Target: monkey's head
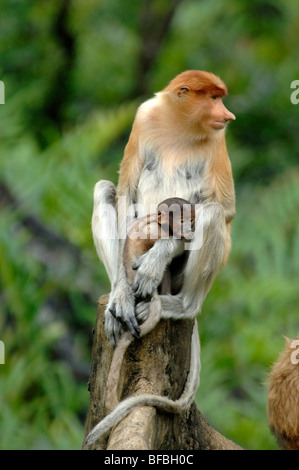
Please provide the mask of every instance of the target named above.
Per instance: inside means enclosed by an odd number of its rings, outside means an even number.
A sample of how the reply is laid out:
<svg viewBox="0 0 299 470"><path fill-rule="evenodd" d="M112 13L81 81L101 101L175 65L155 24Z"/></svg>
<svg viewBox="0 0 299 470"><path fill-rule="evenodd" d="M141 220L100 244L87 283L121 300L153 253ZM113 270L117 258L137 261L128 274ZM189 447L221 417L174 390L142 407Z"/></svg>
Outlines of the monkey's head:
<svg viewBox="0 0 299 470"><path fill-rule="evenodd" d="M189 129L207 136L216 131L223 130L229 121L236 119L233 113L228 110L223 103L222 99L227 93L227 88L221 79L213 74L208 72L194 70L190 70L182 73L175 77L163 91L162 89L162 94L171 98L168 102L172 107L178 122L183 121Z"/></svg>
<svg viewBox="0 0 299 470"><path fill-rule="evenodd" d="M174 236L177 238L190 238L190 234L194 231L195 221L195 208L193 204L186 200L181 198L173 197L167 199L163 201L159 204L157 209L158 213L158 222L164 230L168 232L170 236Z"/></svg>

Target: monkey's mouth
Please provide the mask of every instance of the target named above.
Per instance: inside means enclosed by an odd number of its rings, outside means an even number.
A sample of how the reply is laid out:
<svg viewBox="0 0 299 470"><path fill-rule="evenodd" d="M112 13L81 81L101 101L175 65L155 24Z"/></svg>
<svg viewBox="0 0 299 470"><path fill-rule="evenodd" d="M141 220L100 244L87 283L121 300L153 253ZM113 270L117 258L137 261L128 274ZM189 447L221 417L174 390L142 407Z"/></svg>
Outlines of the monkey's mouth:
<svg viewBox="0 0 299 470"><path fill-rule="evenodd" d="M222 129L226 127L227 123L226 121L215 121L213 125L213 128L216 129Z"/></svg>

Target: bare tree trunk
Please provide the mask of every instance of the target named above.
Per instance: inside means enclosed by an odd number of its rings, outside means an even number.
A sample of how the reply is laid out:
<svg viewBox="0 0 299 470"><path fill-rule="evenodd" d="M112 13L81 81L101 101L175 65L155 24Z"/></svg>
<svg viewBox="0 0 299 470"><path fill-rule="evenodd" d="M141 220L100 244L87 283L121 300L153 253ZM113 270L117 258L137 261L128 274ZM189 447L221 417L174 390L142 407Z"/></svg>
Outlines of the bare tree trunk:
<svg viewBox="0 0 299 470"><path fill-rule="evenodd" d="M166 396L174 400L178 399L182 393L189 370L190 358L190 348L193 325L193 321L186 320L174 321L169 320L160 322L154 330L142 339L134 341L129 347L124 358L118 390L120 401L129 396L147 393ZM103 442L94 444L93 449L103 448L114 450L188 450L220 449L236 450L241 448L214 430L206 421L193 403L189 410L177 415L162 412L153 407L147 406L137 407L112 430L109 437ZM109 297L105 295L98 300L98 312L94 336L90 377L89 384L90 402L86 425L86 436L91 430L108 412L105 408L106 390L106 384L113 352L104 332L104 311Z"/></svg>

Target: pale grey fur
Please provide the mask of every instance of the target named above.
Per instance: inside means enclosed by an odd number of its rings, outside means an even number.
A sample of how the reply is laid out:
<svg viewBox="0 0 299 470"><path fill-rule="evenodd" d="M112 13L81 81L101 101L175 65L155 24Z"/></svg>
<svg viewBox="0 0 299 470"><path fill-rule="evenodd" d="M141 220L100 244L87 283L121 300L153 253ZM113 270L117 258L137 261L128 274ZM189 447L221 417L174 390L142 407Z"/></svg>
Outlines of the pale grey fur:
<svg viewBox="0 0 299 470"><path fill-rule="evenodd" d="M92 219L92 229L93 237L97 252L105 267L111 284L111 292L105 314L105 328L110 341L114 346L120 337L124 330L124 324L130 330L132 334L138 334L139 329L134 308L134 295L126 280L126 274L122 259L125 239L118 239L118 232L126 233L126 228L117 224L127 224L133 216L129 216L128 220L118 219L116 205L116 187L109 181L105 180L101 180L95 184L94 193L94 205ZM116 301L121 310L116 310L114 319L111 311ZM125 211L132 201L132 197L127 197ZM110 235L113 229L113 236Z"/></svg>
<svg viewBox="0 0 299 470"><path fill-rule="evenodd" d="M105 267L111 283L112 289L113 291L115 289L117 282L117 272L115 268L118 263L118 230L117 226L116 197L116 188L110 181L101 180L96 185L94 191L94 208L92 216L92 230L93 238L97 253L99 257L102 261ZM111 240L113 236L116 240Z"/></svg>

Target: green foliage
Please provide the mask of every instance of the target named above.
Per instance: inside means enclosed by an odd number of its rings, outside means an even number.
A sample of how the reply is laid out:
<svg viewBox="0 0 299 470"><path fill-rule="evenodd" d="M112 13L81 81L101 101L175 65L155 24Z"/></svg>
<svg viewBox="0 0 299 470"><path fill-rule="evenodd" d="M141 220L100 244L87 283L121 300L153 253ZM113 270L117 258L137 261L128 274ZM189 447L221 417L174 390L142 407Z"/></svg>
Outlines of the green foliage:
<svg viewBox="0 0 299 470"><path fill-rule="evenodd" d="M0 323L1 338L6 344L6 365L1 367L0 381L1 407L1 428L7 430L1 443L2 449L13 448L79 448L84 431L82 424L78 418L86 413L88 401L86 381L76 384L72 376L80 373L79 367L81 362L87 377L90 349L91 330L95 316L96 301L98 296L109 288L104 270L96 260L90 233L90 220L92 208L92 189L99 176L103 178L108 176L97 160L98 153L103 151L132 121L136 106L131 104L113 111L98 113L68 133L42 153L38 150L31 139L14 138L16 143L11 152L3 145L0 163L1 175L7 186L13 189L17 200L21 201L16 211L2 210L0 225L0 253L1 309L5 314ZM20 226L20 220L29 214L50 230L52 235L49 239L34 238L28 228Z"/></svg>
<svg viewBox="0 0 299 470"><path fill-rule="evenodd" d="M245 191L238 196L238 215L233 226L233 251L229 262L216 281L206 301L199 322L203 352L202 363L201 386L198 391L198 404L213 419L217 429L222 429L223 433L247 448L256 449L277 448L267 428L266 403L266 390L267 374L279 351L284 348L283 336L294 337L298 331L298 307L299 303L298 280L299 271L298 240L299 221L297 215L299 211L299 168L289 172L273 181L269 187L254 191L254 195ZM220 410L215 414L215 403L219 403Z"/></svg>
<svg viewBox="0 0 299 470"><path fill-rule="evenodd" d="M190 68L210 70L222 77L228 86L227 106L238 116L228 129L227 140L236 184L237 214L232 233L233 247L228 265L222 270L205 302L199 323L202 351L201 385L197 395L198 405L210 422L223 434L249 449L273 449L277 446L267 427L265 385L270 367L284 345L283 335L294 337L298 332L299 219L298 108L290 102L291 82L299 78L298 53L299 12L296 0L276 1L272 0L199 2L195 0L136 2L122 2L118 0L34 1L21 2L14 0L0 5L0 78L5 84L5 104L0 106L0 338L5 344L5 365L0 365L0 420L2 449L79 449L82 442L89 397L87 387L92 335L97 297L109 290L108 278L96 256L90 231L93 185L102 178L117 182L117 172L134 114L144 92L149 97L182 70ZM170 6L176 4L169 26L166 20Z"/></svg>

